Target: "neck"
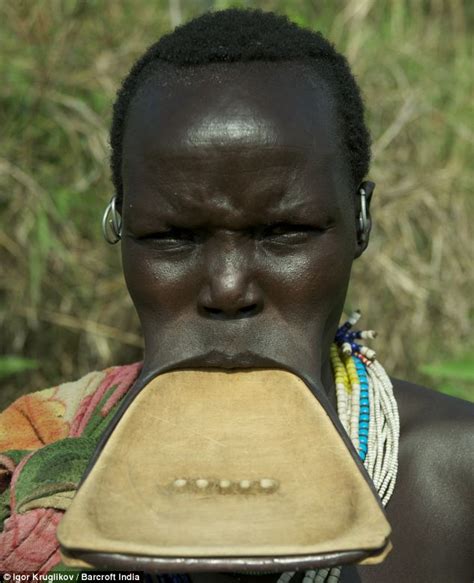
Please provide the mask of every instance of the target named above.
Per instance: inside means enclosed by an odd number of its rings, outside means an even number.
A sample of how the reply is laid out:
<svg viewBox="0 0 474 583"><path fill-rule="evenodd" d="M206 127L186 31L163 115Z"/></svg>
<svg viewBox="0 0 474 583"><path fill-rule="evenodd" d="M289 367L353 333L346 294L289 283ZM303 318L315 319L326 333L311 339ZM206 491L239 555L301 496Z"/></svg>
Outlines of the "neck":
<svg viewBox="0 0 474 583"><path fill-rule="evenodd" d="M334 377L331 364L330 359L328 354L323 363L321 374L321 378L323 387L328 397L331 404L334 408L335 411L337 411L337 402L335 384Z"/></svg>

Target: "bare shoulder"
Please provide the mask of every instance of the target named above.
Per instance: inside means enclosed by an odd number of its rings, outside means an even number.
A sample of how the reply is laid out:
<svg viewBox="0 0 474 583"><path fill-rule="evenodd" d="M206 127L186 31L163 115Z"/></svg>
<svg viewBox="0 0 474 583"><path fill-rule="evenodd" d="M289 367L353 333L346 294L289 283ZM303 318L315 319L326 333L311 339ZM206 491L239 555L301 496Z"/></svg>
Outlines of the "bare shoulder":
<svg viewBox="0 0 474 583"><path fill-rule="evenodd" d="M472 462L474 449L474 403L451 397L425 387L397 379L392 379L395 397L399 406L400 420L400 449L399 464L400 484L409 482L411 490L430 490L422 494L427 498L431 498L435 490L438 504L444 501L454 512L454 507L468 509L468 504L472 504L474 487L474 466Z"/></svg>
<svg viewBox="0 0 474 583"><path fill-rule="evenodd" d="M366 583L390 583L398 581L471 581L472 571L474 485L474 470L472 461L474 449L474 405L469 402L447 396L422 386L398 379L392 379L400 416L400 439L399 468L395 490L386 510L392 529L393 551L381 565L358 568L360 580Z"/></svg>
<svg viewBox="0 0 474 583"><path fill-rule="evenodd" d="M453 417L458 418L466 416L472 420L474 413L474 403L457 398L449 396L421 385L392 377L391 379L394 389L394 393L400 408L400 415L403 413L404 421L409 422L415 420L413 416L416 415L416 422L419 414L429 413L429 416L439 420L448 417Z"/></svg>
<svg viewBox="0 0 474 583"><path fill-rule="evenodd" d="M472 456L474 444L474 404L464 400L448 396L426 387L402 380L392 378L394 393L399 409L401 429L401 447L408 448L413 455L418 454L424 456L435 455L446 463L454 464L461 460L467 455ZM429 442L430 448L423 447Z"/></svg>

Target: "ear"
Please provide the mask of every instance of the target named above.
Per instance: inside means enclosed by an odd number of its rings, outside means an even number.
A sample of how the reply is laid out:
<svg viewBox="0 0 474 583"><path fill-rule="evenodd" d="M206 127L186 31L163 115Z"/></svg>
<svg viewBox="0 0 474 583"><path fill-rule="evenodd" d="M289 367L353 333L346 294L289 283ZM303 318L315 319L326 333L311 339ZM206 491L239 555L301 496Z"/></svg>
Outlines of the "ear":
<svg viewBox="0 0 474 583"><path fill-rule="evenodd" d="M367 248L371 232L372 222L370 211L370 204L375 187L375 183L370 181L364 181L359 186L355 195L356 199L355 209L356 211L356 227L357 239L354 259L358 258L365 250Z"/></svg>

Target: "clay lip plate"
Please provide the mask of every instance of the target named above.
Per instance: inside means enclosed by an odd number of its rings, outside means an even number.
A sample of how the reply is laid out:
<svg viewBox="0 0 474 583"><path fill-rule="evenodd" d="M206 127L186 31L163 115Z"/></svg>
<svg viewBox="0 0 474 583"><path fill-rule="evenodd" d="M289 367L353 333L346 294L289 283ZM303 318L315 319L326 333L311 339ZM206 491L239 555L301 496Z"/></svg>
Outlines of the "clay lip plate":
<svg viewBox="0 0 474 583"><path fill-rule="evenodd" d="M350 562L361 560L386 548L390 530L382 505L366 472L342 427L314 395L302 379L290 372L277 369L257 369L242 371L179 370L158 375L140 390L124 412L96 459L59 526L58 537L66 555L91 561L105 557L118 559L179 564L183 561L213 565L250 563L253 559L266 568L278 559L304 561L306 555L316 565L319 559ZM232 483L229 490L221 487L222 481Z"/></svg>

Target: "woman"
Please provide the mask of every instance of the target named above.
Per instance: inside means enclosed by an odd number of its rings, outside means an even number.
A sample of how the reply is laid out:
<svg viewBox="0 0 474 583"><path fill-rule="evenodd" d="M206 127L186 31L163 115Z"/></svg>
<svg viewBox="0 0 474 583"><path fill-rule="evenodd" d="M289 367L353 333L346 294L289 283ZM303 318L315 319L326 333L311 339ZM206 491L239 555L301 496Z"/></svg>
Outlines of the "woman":
<svg viewBox="0 0 474 583"><path fill-rule="evenodd" d="M127 75L115 105L111 135L114 196L103 220L108 242L121 242L124 274L144 331L145 347L144 362L89 375L77 382L21 399L2 415L3 471L9 486L3 496L4 525L0 565L3 570L51 570L60 560L54 531L73 494L97 441L137 376L188 358L201 365L227 369L257 367L269 358L303 374L326 392L334 408L343 415L338 372L347 351L370 358L370 351L352 344L348 326L338 330L353 261L367 249L371 228L370 203L374 185L365 179L369 169L370 145L359 91L347 63L321 35L300 28L283 17L257 11L229 10L205 15L173 31L148 50ZM472 405L394 378L386 393L394 395L397 407L393 447L400 468L386 480L396 487L384 493L387 515L393 530L393 551L380 566L350 566L333 572L286 575L238 575L241 581L456 581L471 580L472 526L468 520L472 481L468 455L471 436ZM189 576L192 582L236 580L232 574L198 573ZM50 415L45 434L35 428L35 416ZM370 451L358 433L354 438L362 458ZM336 335L340 351L331 350Z"/></svg>

